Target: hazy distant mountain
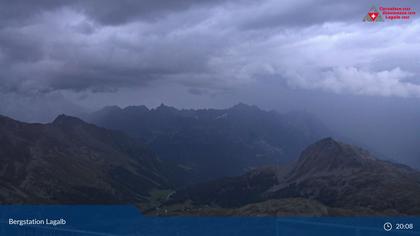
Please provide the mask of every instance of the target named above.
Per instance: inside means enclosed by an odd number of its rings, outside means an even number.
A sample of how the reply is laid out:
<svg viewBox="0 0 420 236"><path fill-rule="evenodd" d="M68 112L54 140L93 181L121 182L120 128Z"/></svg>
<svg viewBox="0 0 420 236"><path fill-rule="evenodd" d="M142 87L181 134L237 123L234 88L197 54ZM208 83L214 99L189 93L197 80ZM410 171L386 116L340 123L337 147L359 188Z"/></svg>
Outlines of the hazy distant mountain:
<svg viewBox="0 0 420 236"><path fill-rule="evenodd" d="M157 189L164 189L169 187L167 179L162 174L161 163L152 152L136 141L119 132L111 131L88 124L77 118L61 115L52 124L31 124L19 122L6 117L0 116L0 203L140 203L148 200L151 192Z"/></svg>
<svg viewBox="0 0 420 236"><path fill-rule="evenodd" d="M296 215L370 215L379 214L402 215L420 215L420 173L406 166L379 160L371 156L368 152L357 147L341 143L328 138L309 146L302 154L298 162L290 168L271 168L254 171L240 177L227 178L183 189L172 195L171 199L161 208L167 211L155 211L154 214L187 214L258 215Z"/></svg>
<svg viewBox="0 0 420 236"><path fill-rule="evenodd" d="M299 153L309 144L324 136L328 131L322 124L308 114L302 113L294 113L282 114L260 110L259 107L239 104L231 108L224 109L179 110L163 105L151 110L144 106L133 106L122 109L118 107L107 107L91 115L88 120L93 123L108 128L123 131L128 134L144 141L164 160L175 163L190 173L189 177L184 179L183 183L195 182L218 178L218 177L240 175L253 168L260 166L276 164L286 162L298 157Z"/></svg>

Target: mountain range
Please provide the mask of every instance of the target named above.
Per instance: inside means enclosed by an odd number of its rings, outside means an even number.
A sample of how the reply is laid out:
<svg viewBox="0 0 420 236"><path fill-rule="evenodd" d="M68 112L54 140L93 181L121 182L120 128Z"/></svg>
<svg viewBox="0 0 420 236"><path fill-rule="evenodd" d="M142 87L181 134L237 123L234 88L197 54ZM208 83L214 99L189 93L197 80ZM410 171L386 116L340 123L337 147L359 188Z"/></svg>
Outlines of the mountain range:
<svg viewBox="0 0 420 236"><path fill-rule="evenodd" d="M315 118L308 114L300 112L281 114L274 111L264 111L255 106L241 103L227 109L218 109L180 110L162 104L153 110L143 106L132 106L122 109L118 107L107 107L88 116L86 120L99 126L124 132L132 137L140 140L153 149L162 160L174 163L185 170L186 175L178 174L174 176L182 186L228 176L236 176L258 167L288 162L298 157L301 150L308 145L325 136L329 133L328 129Z"/></svg>
<svg viewBox="0 0 420 236"><path fill-rule="evenodd" d="M0 115L0 204L136 204L144 213L154 215L375 215L420 215L420 172L404 165L378 159L367 150L329 138L318 138L329 130L306 113L281 114L261 110L254 106L240 104L228 109L180 110L163 105L153 110L142 106L124 108L108 107L85 118L98 124L92 124L75 117L60 115L53 122L45 124L29 124Z"/></svg>

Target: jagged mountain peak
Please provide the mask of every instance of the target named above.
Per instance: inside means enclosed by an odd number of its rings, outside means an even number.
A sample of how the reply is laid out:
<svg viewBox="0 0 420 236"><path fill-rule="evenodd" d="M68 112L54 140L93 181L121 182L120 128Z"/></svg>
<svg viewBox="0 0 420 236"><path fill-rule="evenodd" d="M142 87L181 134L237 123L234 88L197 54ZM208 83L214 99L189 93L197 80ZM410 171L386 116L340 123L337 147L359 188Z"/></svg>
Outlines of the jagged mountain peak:
<svg viewBox="0 0 420 236"><path fill-rule="evenodd" d="M357 169L366 168L373 165L376 159L370 155L370 153L364 149L337 141L330 137L321 140L311 145L303 151L291 175L294 178L307 176L314 176L326 174L337 174L337 175L349 173Z"/></svg>
<svg viewBox="0 0 420 236"><path fill-rule="evenodd" d="M140 105L138 106L128 106L123 109L126 112L147 112L150 110L144 105Z"/></svg>
<svg viewBox="0 0 420 236"><path fill-rule="evenodd" d="M337 141L331 137L328 137L324 138L311 145L311 146L315 147L315 146L319 147L322 146L330 148L340 148L343 144L338 141Z"/></svg>
<svg viewBox="0 0 420 236"><path fill-rule="evenodd" d="M157 111L167 111L176 112L179 110L171 106L166 105L163 103L162 103L157 107L154 109Z"/></svg>
<svg viewBox="0 0 420 236"><path fill-rule="evenodd" d="M120 111L122 110L121 107L117 106L118 105L114 105L112 106L106 106L101 109L103 111L113 112L114 111Z"/></svg>
<svg viewBox="0 0 420 236"><path fill-rule="evenodd" d="M260 110L257 106L253 105L251 105L240 102L240 103L237 104L230 108L230 110L235 110L246 111L253 110L260 111Z"/></svg>
<svg viewBox="0 0 420 236"><path fill-rule="evenodd" d="M87 123L80 119L76 117L70 116L64 114L60 114L62 115L57 116L55 120L51 123L53 124L56 125L76 125L87 124Z"/></svg>

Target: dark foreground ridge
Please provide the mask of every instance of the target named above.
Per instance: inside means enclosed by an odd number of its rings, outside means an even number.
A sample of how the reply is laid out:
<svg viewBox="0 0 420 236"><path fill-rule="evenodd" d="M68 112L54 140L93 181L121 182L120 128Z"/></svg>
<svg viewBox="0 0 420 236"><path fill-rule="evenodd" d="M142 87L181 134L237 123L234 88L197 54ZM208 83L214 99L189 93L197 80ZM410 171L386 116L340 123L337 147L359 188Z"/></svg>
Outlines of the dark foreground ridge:
<svg viewBox="0 0 420 236"><path fill-rule="evenodd" d="M0 115L0 203L7 204L25 203L38 204L80 204L84 203L97 204L137 204L145 213L157 215L352 215L420 215L420 173L406 166L379 160L363 149L327 138L308 146L293 165L275 165L255 169L237 177L229 177L181 188L175 192L176 178L186 168L158 158L156 154L144 144L118 131L113 131L87 123L80 119L60 114L51 124L27 124ZM177 112L170 108L164 108L173 112ZM235 109L244 110L243 106Z"/></svg>
<svg viewBox="0 0 420 236"><path fill-rule="evenodd" d="M0 203L4 204L19 203L39 204L44 203L58 203L62 204L75 203L89 203L93 204L110 203L135 203L140 204L148 201L151 192L155 189L168 189L169 185L167 178L162 174L161 163L150 150L143 145L121 133L94 126L74 117L59 115L52 124L31 124L19 122L6 117L0 117Z"/></svg>

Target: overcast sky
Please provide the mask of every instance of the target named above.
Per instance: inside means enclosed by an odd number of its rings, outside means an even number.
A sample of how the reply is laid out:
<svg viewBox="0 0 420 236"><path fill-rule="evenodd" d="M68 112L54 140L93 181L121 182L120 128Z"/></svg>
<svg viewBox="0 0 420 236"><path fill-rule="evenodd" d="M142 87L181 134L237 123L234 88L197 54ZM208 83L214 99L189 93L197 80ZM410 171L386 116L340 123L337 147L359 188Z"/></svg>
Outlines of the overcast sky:
<svg viewBox="0 0 420 236"><path fill-rule="evenodd" d="M18 102L22 106L29 101L44 103L46 98L51 104L60 102L88 107L98 107L112 102L121 105L143 103L154 105L164 102L179 106L199 106L205 101L205 106L224 106L235 101L222 101L248 85L262 86L275 80L276 86L293 90L316 90L329 93L392 97L420 97L420 21L416 16L410 21L369 24L361 21L373 3L368 1L266 1L190 0L168 1L160 0L124 1L18 1L2 1L0 8L0 89L3 103ZM400 6L417 8L418 1L374 2L379 6ZM252 94L251 96L264 96L264 94Z"/></svg>
<svg viewBox="0 0 420 236"><path fill-rule="evenodd" d="M420 19L417 15L408 21L368 23L362 21L372 5L390 7L411 7L417 9L420 2L415 0L374 2L363 0L346 1L328 0L279 1L275 0L178 0L60 1L52 0L28 1L0 1L0 113L28 121L49 121L59 113L77 114L81 111L91 111L106 105L118 105L122 106L144 104L152 107L164 103L179 107L228 107L240 101L258 105L266 109L287 110L308 110L336 128L348 127L348 133L356 132L352 137L364 137L371 133L366 125L372 126L385 117L392 117L392 121L382 126L398 126L397 120L419 118L420 84ZM414 143L419 136L415 131L407 140ZM420 130L419 124L406 130ZM383 137L383 133L377 131L373 137ZM399 130L403 138L407 132ZM377 139L378 146L385 143ZM393 116L396 111L401 116Z"/></svg>

